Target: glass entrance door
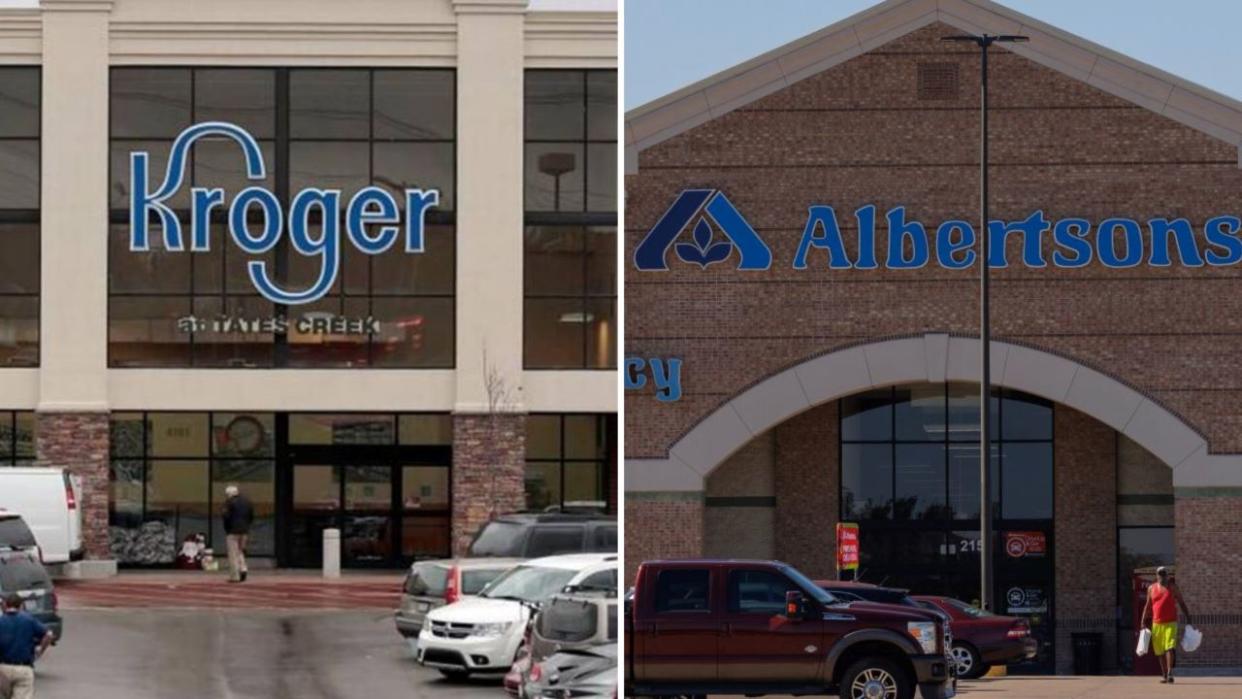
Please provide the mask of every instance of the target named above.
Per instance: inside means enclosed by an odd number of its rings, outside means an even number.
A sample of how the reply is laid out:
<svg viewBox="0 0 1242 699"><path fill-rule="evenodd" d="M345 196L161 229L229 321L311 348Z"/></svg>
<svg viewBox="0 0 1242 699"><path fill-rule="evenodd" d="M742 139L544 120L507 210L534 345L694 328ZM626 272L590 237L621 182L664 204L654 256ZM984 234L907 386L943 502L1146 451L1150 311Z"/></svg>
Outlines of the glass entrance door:
<svg viewBox="0 0 1242 699"><path fill-rule="evenodd" d="M292 487L292 504L288 528L290 566L322 566L322 539L324 530L333 527L340 529L342 565L346 567L393 566L402 564L401 557L397 550L397 519L393 504L394 489L397 475L389 464L333 464L296 462L291 465Z"/></svg>

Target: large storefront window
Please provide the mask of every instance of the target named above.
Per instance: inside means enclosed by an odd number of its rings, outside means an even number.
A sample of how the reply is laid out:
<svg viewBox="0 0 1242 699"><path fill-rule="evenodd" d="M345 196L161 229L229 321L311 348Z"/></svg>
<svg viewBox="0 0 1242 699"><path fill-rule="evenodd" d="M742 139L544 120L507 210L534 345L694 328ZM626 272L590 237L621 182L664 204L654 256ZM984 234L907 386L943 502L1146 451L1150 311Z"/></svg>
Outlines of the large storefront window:
<svg viewBox="0 0 1242 699"><path fill-rule="evenodd" d="M0 72L0 367L30 367L39 365L40 217L40 69L31 67L1 67Z"/></svg>
<svg viewBox="0 0 1242 699"><path fill-rule="evenodd" d="M860 577L927 594L944 594L971 602L978 601L980 580L979 386L953 383L900 386L851 396L840 400L841 519L860 523ZM1027 618L1040 645L1038 656L1024 669L1048 672L1053 659L1053 406L1042 398L1000 389L992 397L991 471L994 526L995 611Z"/></svg>
<svg viewBox="0 0 1242 699"><path fill-rule="evenodd" d="M226 485L236 484L255 506L255 519L248 552L259 557L275 554L275 439L273 414L178 413L115 413L111 416L110 539L114 557L123 564L156 565L172 563L183 540L202 533L210 545L223 556L224 536L219 515Z"/></svg>
<svg viewBox="0 0 1242 699"><path fill-rule="evenodd" d="M33 465L37 456L35 414L29 411L0 411L0 466L14 466Z"/></svg>
<svg viewBox="0 0 1242 699"><path fill-rule="evenodd" d="M532 70L526 72L525 129L525 300L524 345L525 367L533 369L616 368L617 323L616 234L616 71Z"/></svg>
<svg viewBox="0 0 1242 699"><path fill-rule="evenodd" d="M526 508L535 511L563 508L607 509L611 483L616 471L614 457L616 438L616 416L595 414L532 414L527 417L526 466Z"/></svg>
<svg viewBox="0 0 1242 699"><path fill-rule="evenodd" d="M455 309L455 74L449 69L263 69L117 68L111 72L111 218L109 268L109 354L113 367L319 367L450 368L454 365ZM131 152L150 152L152 189L162 182L171 142L186 126L207 121L228 121L244 127L257 141L267 169L262 186L275 192L286 212L291 194L309 188L338 189L343 203L369 184L391 191L404 210L406 189L439 189L439 205L427 211L423 253L410 254L399 243L376 255L364 254L342 237L340 271L326 296L309 304L290 306L275 304L257 293L246 263L265 261L281 288L307 289L320 271L320 258L297 253L283 234L274 248L260 255L246 254L229 240L225 206L210 210L210 252L167 251L156 234L149 252L129 251L129 173ZM239 148L230 139L202 139L192 148L186 184L166 202L188 230L192 216L188 186L223 188L227 203L248 184ZM323 213L315 207L310 213L311 236L323 235ZM257 206L250 209L251 227L259 231ZM344 233L346 207L342 205L340 227Z"/></svg>

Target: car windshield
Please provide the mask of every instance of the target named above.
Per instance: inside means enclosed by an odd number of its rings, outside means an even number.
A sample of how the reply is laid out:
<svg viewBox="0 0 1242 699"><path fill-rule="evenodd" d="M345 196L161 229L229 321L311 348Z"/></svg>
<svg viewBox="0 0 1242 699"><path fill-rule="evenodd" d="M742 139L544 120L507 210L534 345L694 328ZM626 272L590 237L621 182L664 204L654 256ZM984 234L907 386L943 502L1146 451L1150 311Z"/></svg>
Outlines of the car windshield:
<svg viewBox="0 0 1242 699"><path fill-rule="evenodd" d="M462 573L462 594L471 595L476 595L489 584L506 571L508 568L497 568L493 569L483 569L467 570Z"/></svg>
<svg viewBox="0 0 1242 699"><path fill-rule="evenodd" d="M52 587L51 582L43 566L29 554L19 554L5 557L0 563L0 593L6 593L39 589L49 591Z"/></svg>
<svg viewBox="0 0 1242 699"><path fill-rule="evenodd" d="M520 555L521 541L524 528L518 523L494 521L487 524L480 532L469 548L469 555L476 557L507 557Z"/></svg>
<svg viewBox="0 0 1242 699"><path fill-rule="evenodd" d="M0 548L33 548L36 544L33 534L21 517L5 517L0 519Z"/></svg>
<svg viewBox="0 0 1242 699"><path fill-rule="evenodd" d="M807 594L823 605L831 605L839 602L831 594L817 585L814 581L807 577L795 568L788 566L782 569L785 574L796 583Z"/></svg>
<svg viewBox="0 0 1242 699"><path fill-rule="evenodd" d="M511 599L529 602L540 602L550 597L562 589L575 575L576 571L549 567L522 565L510 570L495 580L481 591L479 596L488 598Z"/></svg>
<svg viewBox="0 0 1242 699"><path fill-rule="evenodd" d="M954 599L947 599L946 602L955 609L967 615L977 618L981 618L990 617L995 615L985 610L970 605L962 601Z"/></svg>
<svg viewBox="0 0 1242 699"><path fill-rule="evenodd" d="M597 633L598 610L590 601L555 598L539 614L539 633L545 638L556 641L579 642L589 639Z"/></svg>

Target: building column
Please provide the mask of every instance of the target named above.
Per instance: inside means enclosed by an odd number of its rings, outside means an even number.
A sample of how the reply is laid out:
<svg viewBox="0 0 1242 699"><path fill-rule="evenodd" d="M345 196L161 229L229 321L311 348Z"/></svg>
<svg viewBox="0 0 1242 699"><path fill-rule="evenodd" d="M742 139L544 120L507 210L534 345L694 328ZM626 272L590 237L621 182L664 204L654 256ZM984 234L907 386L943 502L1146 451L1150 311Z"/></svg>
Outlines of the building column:
<svg viewBox="0 0 1242 699"><path fill-rule="evenodd" d="M1072 634L1086 632L1103 633L1102 665L1106 673L1116 668L1117 547L1116 534L1116 433L1108 426L1082 413L1061 405L1054 405L1054 564L1055 586L1053 602L1056 628L1056 672L1067 675L1073 668Z"/></svg>
<svg viewBox="0 0 1242 699"><path fill-rule="evenodd" d="M624 588L632 585L639 565L646 560L702 557L704 538L704 494L700 491L677 491L673 492L626 492L624 505L625 515Z"/></svg>
<svg viewBox="0 0 1242 699"><path fill-rule="evenodd" d="M1175 492L1175 521L1176 579L1197 628L1203 631L1203 643L1195 653L1178 653L1178 666L1202 666L1227 669L1233 673L1242 672L1242 591L1237 583L1242 577L1242 555L1238 551L1238 542L1242 540L1242 487L1176 487Z"/></svg>
<svg viewBox="0 0 1242 699"><path fill-rule="evenodd" d="M41 264L40 359L37 431L37 462L44 466L65 468L80 478L83 539L88 560L111 559L108 535L109 494L108 465L109 428L107 386L107 285L108 219L106 183L109 169L108 142L108 106L109 22L112 0L43 0L42 7Z"/></svg>
<svg viewBox="0 0 1242 699"><path fill-rule="evenodd" d="M453 435L452 503L452 549L455 556L464 555L477 531L489 521L499 515L522 510L526 501L524 489L526 420L524 414L506 413L482 414L459 414L454 414Z"/></svg>
<svg viewBox="0 0 1242 699"><path fill-rule="evenodd" d="M78 505L82 513L82 536L86 559L103 560L112 558L109 539L109 415L105 413L84 412L74 413L53 413L41 412L36 417L37 464L41 466L63 468L80 478L81 498Z"/></svg>
<svg viewBox="0 0 1242 699"><path fill-rule="evenodd" d="M776 557L794 566L812 578L836 578L836 551L835 528L839 520L840 504L839 424L837 403L832 401L792 417L775 428L776 462L774 472L776 500L775 527Z"/></svg>

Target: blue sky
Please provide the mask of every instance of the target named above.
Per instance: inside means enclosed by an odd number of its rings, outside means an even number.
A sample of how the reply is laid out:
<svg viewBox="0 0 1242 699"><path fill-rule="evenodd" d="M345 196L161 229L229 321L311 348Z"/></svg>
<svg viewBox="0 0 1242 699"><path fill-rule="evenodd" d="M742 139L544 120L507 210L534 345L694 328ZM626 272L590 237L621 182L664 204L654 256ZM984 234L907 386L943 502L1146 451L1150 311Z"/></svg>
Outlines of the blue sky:
<svg viewBox="0 0 1242 699"><path fill-rule="evenodd" d="M879 0L625 0L625 106L628 110L877 4ZM1242 26L1242 2L1231 0L1000 0L1001 4L1236 99L1242 99L1242 42L1236 39L1237 28Z"/></svg>

